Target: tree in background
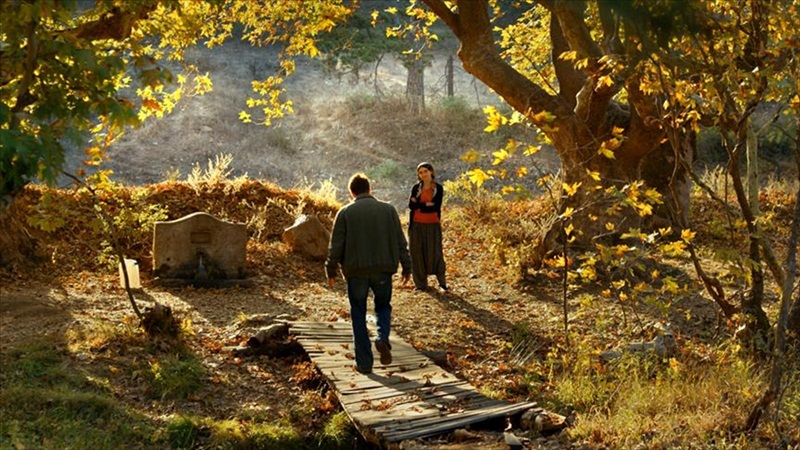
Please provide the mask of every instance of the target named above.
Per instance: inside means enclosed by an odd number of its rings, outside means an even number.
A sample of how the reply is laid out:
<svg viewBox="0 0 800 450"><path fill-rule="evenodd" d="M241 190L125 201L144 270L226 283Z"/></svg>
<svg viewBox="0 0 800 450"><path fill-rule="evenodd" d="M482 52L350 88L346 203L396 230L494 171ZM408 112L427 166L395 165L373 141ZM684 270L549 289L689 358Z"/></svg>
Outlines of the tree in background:
<svg viewBox="0 0 800 450"><path fill-rule="evenodd" d="M377 75L378 67L385 56L389 55L399 59L407 71L406 84L406 98L410 112L420 114L425 109L425 91L424 70L430 63L429 50L433 44L432 35L428 28L431 24L429 15L414 14L415 8L409 8L402 12L393 6L383 9L387 3L378 1L365 1L358 12L353 14L347 22L321 38L318 44L319 48L324 52L323 59L329 67L341 72L350 72L354 78L354 82L358 82L365 66L373 64L373 82L377 94L381 93Z"/></svg>
<svg viewBox="0 0 800 450"><path fill-rule="evenodd" d="M371 78L377 96L382 94L377 76L377 72L381 62L387 54L400 54L405 48L401 41L387 37L384 29L377 26L377 22L383 22L389 17L377 9L371 17L368 11L363 10L354 14L343 24L335 28L329 33L319 38L317 44L321 52L321 59L325 67L339 76L348 74L354 84ZM369 65L374 65L370 70Z"/></svg>

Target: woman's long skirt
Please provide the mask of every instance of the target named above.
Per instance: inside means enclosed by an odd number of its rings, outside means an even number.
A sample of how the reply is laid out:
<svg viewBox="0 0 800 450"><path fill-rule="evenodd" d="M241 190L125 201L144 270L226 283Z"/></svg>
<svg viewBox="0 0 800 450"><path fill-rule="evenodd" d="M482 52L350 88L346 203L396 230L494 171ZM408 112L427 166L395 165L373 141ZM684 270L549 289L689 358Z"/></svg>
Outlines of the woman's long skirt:
<svg viewBox="0 0 800 450"><path fill-rule="evenodd" d="M445 273L446 268L443 256L441 223L429 224L412 222L409 229L409 240L410 254L412 261L412 276L416 289L427 289L427 275L435 275L440 287L447 289Z"/></svg>

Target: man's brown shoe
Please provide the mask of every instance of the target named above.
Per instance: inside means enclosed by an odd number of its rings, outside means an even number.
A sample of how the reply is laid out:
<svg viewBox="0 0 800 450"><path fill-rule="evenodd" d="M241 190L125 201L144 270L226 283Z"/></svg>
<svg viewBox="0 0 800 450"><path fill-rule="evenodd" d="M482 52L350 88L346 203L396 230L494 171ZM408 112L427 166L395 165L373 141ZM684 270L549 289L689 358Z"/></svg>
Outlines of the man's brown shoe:
<svg viewBox="0 0 800 450"><path fill-rule="evenodd" d="M383 365L388 365L392 363L391 345L385 340L378 340L375 342L375 346L378 351L380 355L380 363Z"/></svg>

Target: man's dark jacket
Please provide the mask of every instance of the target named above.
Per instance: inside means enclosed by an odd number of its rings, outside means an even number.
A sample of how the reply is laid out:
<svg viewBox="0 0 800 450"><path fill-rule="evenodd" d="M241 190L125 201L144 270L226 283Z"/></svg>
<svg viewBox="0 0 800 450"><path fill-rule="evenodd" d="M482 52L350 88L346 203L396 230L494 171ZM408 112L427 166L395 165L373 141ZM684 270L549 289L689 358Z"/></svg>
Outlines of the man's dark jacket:
<svg viewBox="0 0 800 450"><path fill-rule="evenodd" d="M376 199L370 194L361 194L350 203L341 208L335 218L328 251L328 257L325 264L327 278L338 278L339 265L345 278L373 275L383 273L397 273L398 264L402 265L402 274L410 274L411 264L407 241L396 209L390 204Z"/></svg>

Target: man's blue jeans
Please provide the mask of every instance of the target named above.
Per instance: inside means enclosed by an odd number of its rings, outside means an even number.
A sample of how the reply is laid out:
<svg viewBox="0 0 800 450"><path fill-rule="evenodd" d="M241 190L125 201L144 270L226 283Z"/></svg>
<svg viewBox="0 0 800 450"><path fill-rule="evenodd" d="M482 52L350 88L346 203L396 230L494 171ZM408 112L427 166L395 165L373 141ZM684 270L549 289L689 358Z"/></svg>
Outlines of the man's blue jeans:
<svg viewBox="0 0 800 450"><path fill-rule="evenodd" d="M361 277L351 277L347 279L347 292L349 300L355 350L356 365L363 370L371 370L373 366L373 356L366 321L368 295L370 290L373 292L377 322L377 339L388 341L391 329L391 319L392 273L383 273Z"/></svg>

